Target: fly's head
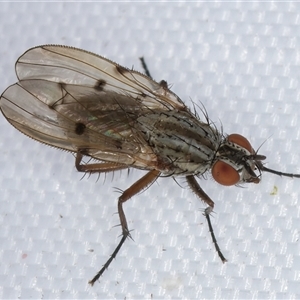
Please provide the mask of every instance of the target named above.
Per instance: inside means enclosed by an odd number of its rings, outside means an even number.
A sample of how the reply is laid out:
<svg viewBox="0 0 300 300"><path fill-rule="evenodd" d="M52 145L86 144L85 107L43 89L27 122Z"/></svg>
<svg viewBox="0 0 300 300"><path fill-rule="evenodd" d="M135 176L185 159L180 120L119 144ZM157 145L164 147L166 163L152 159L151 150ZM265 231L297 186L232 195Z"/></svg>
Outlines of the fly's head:
<svg viewBox="0 0 300 300"><path fill-rule="evenodd" d="M215 161L212 167L212 175L215 180L220 184L227 186L236 185L236 184L245 182L250 183L260 183L261 170L263 170L263 166L261 161L265 159L266 157L262 155L258 155L253 149L250 143L245 137L238 134L232 134L225 138L225 139L220 146L217 152L215 157ZM257 175L255 172L255 169L259 171Z"/></svg>

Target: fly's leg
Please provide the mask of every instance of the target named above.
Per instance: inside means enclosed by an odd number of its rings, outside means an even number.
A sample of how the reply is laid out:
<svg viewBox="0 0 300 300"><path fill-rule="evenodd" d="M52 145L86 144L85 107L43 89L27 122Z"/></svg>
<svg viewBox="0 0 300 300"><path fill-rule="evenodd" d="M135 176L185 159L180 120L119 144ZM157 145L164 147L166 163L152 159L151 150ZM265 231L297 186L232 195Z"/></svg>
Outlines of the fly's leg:
<svg viewBox="0 0 300 300"><path fill-rule="evenodd" d="M190 175L188 176L186 176L187 182L190 187L195 194L208 205L213 209L214 207L214 203L212 199L206 194L200 186L198 182L197 181L194 176Z"/></svg>
<svg viewBox="0 0 300 300"><path fill-rule="evenodd" d="M147 65L145 61L144 57L140 57L140 60L146 76L147 76L151 79L153 79L151 75ZM168 85L168 84L165 80L161 80L160 82L160 86L165 90L169 92Z"/></svg>
<svg viewBox="0 0 300 300"><path fill-rule="evenodd" d="M76 155L75 164L76 169L80 172L97 173L104 173L126 169L128 169L127 165L120 164L112 162L95 163L89 164L81 164L82 159L84 155L84 151L79 150Z"/></svg>
<svg viewBox="0 0 300 300"><path fill-rule="evenodd" d="M123 203L125 202L133 196L141 191L154 182L159 176L160 172L156 170L152 170L145 175L136 182L122 193L118 200L118 212L122 229L122 237L118 245L108 260L103 266L99 272L95 275L93 279L88 282L93 286L93 285L100 277L109 266L118 253L127 238L130 237L130 234L127 223L123 208Z"/></svg>
<svg viewBox="0 0 300 300"><path fill-rule="evenodd" d="M152 79L152 77L150 73L146 63L144 57L140 57L140 60L145 73L148 77Z"/></svg>
<svg viewBox="0 0 300 300"><path fill-rule="evenodd" d="M209 230L211 234L212 240L215 246L215 248L219 256L223 263L227 262L227 260L222 253L216 239L214 234L212 225L210 219L210 213L214 210L210 207L207 207L205 210L204 214L207 220L209 228Z"/></svg>
<svg viewBox="0 0 300 300"><path fill-rule="evenodd" d="M156 170L152 170L145 175L136 182L122 193L118 200L118 212L120 220L122 231L122 237L119 243L114 251L110 257L100 270L94 277L93 279L88 282L93 286L93 285L100 277L109 266L114 258L116 257L119 251L127 238L131 236L128 227L126 217L123 208L123 203L125 202L133 196L141 191L154 182L159 176L160 172Z"/></svg>
<svg viewBox="0 0 300 300"><path fill-rule="evenodd" d="M156 170L152 170L145 175L133 184L127 189L121 195L118 200L118 212L121 226L122 230L122 237L119 243L114 251L110 257L100 270L89 283L93 286L93 285L100 277L109 266L118 253L127 238L130 237L130 232L128 228L126 217L123 208L123 203L153 183L159 176L160 172ZM83 156L84 150L79 150L76 156L75 165L78 171L83 172L97 173L114 171L128 168L128 166L120 164L108 162L99 163L91 164L81 164Z"/></svg>
<svg viewBox="0 0 300 300"><path fill-rule="evenodd" d="M207 220L210 233L211 233L212 240L214 244L216 250L219 256L223 263L227 261L225 257L223 255L218 244L214 234L210 219L210 214L213 210L214 206L214 203L210 197L205 193L196 180L194 176L190 175L191 176L186 176L187 182L190 187L195 194L209 206L205 209L204 214Z"/></svg>

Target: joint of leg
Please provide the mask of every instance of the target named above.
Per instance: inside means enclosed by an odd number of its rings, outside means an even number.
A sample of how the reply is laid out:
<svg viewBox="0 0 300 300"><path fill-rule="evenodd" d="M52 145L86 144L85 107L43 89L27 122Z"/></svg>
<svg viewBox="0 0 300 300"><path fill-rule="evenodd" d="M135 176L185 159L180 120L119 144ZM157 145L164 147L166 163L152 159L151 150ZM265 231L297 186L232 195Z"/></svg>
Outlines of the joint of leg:
<svg viewBox="0 0 300 300"><path fill-rule="evenodd" d="M204 210L204 215L210 215L212 213L213 209L213 207L209 206Z"/></svg>

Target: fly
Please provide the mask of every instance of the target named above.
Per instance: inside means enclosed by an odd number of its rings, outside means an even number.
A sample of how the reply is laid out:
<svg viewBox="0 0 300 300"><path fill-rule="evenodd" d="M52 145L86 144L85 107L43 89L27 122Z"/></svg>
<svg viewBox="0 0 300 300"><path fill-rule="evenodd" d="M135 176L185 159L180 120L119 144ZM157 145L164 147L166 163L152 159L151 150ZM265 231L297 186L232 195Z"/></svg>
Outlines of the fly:
<svg viewBox="0 0 300 300"><path fill-rule="evenodd" d="M277 175L300 178L300 175L275 171L264 166L262 162L266 157L257 153L246 138L238 134L225 135L211 122L205 111L203 121L195 111L191 111L177 95L170 91L166 81L156 82L152 79L143 58L142 62L146 75L126 68L93 53L70 47L54 45L45 45L29 49L16 61L16 73L19 81L7 88L1 96L0 107L5 118L17 129L26 135L42 143L76 153L75 166L79 172L90 173L104 173L133 168L147 170L146 174L122 193L118 200L118 211L122 232L121 240L109 259L89 283L93 285L109 266L130 234L123 208L123 203L156 181L158 177L180 176L185 178L190 188L207 206L205 213L214 246L222 262L227 262L216 241L210 220L210 214L214 207L214 202L203 190L196 179L208 171L219 184L229 186L244 183L260 183L261 172L269 172ZM82 163L83 156L95 159L95 163Z"/></svg>

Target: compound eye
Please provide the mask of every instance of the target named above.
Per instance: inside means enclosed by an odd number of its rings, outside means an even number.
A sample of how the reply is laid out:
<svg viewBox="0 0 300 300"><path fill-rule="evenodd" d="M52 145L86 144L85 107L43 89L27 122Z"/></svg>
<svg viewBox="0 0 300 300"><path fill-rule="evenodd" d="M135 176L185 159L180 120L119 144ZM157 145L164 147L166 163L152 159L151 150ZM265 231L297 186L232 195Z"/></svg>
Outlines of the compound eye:
<svg viewBox="0 0 300 300"><path fill-rule="evenodd" d="M242 147L249 151L249 152L253 154L254 152L254 151L250 143L244 136L237 134L230 134L227 139L231 142L237 144L237 145Z"/></svg>
<svg viewBox="0 0 300 300"><path fill-rule="evenodd" d="M231 166L227 163L222 161L217 161L214 165L212 169L212 175L215 180L220 184L222 185L229 186L237 184L240 180L240 177L238 172Z"/></svg>

